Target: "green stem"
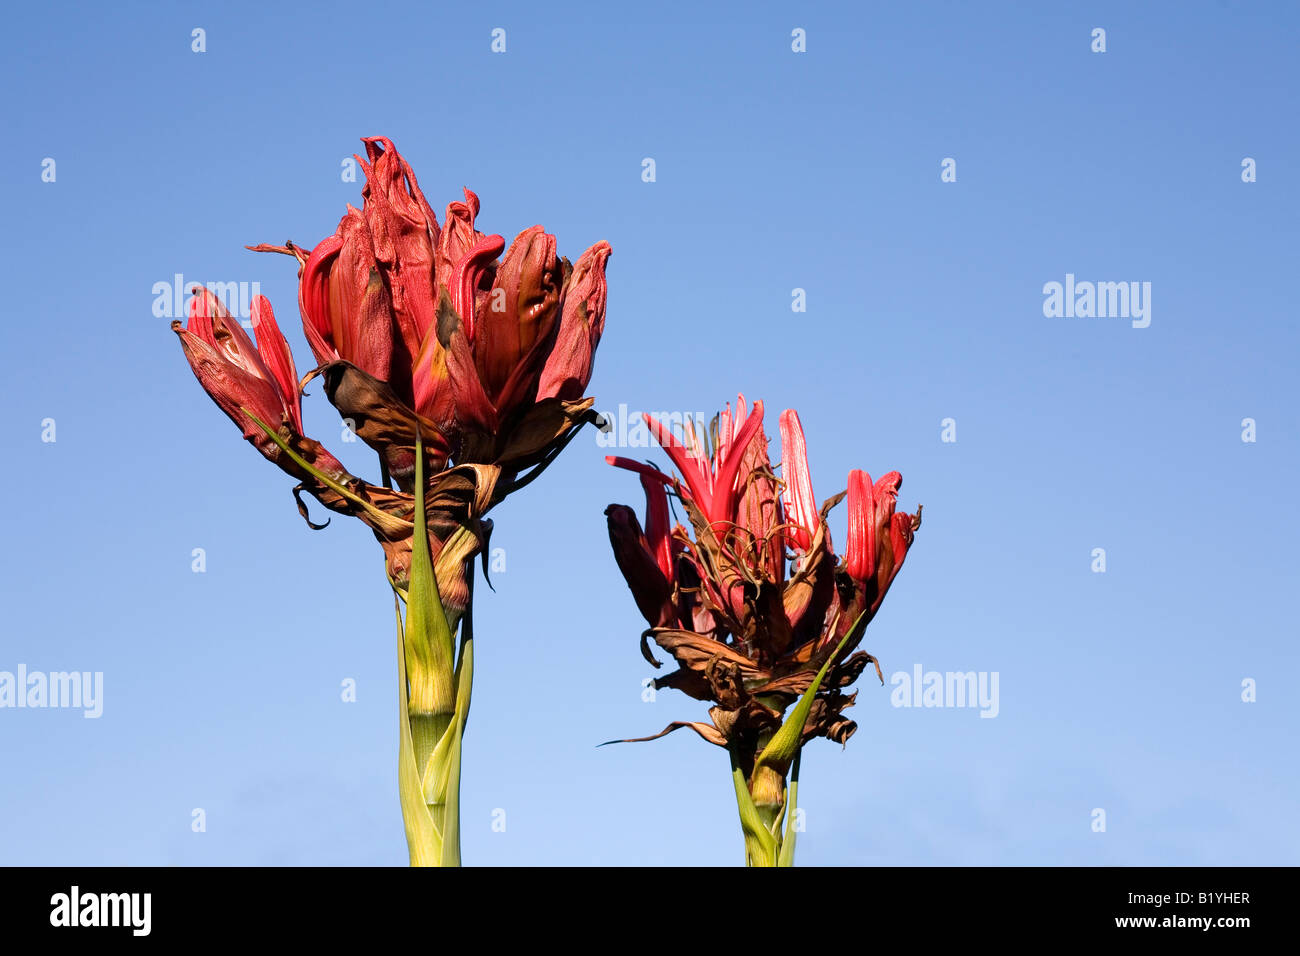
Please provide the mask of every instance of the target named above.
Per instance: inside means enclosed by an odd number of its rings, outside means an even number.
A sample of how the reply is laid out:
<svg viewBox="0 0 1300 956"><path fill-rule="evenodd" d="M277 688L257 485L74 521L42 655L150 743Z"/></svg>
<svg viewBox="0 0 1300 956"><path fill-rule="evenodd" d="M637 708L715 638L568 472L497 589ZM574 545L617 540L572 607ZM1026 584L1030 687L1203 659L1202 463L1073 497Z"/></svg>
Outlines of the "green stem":
<svg viewBox="0 0 1300 956"><path fill-rule="evenodd" d="M415 755L409 711L409 688L406 667L405 628L401 612L401 599L395 591L395 603L398 643L399 723L400 727L399 748L399 793L411 866L432 866L437 864L441 856L442 844L440 831L435 827L433 819L425 802Z"/></svg>
<svg viewBox="0 0 1300 956"><path fill-rule="evenodd" d="M745 841L747 866L776 866L777 848L774 836L764 825L749 790L734 744L728 748L731 761L733 782Z"/></svg>
<svg viewBox="0 0 1300 956"><path fill-rule="evenodd" d="M404 592L393 586L406 605L405 620L398 614L400 644L399 675L403 708L399 788L412 866L460 866L459 793L462 738L469 705L472 676L472 631L471 612L473 571L466 557L444 547L439 563L445 573L469 573L469 597L464 614L448 613L442 601L427 536L422 440L416 435L415 502L409 583ZM459 661L455 659L455 631L461 630Z"/></svg>
<svg viewBox="0 0 1300 956"><path fill-rule="evenodd" d="M798 809L797 798L802 748L800 745L794 758L788 790L788 804L786 810L786 826L779 853L777 865L781 867L789 867L793 866L795 848L797 832L796 819Z"/></svg>
<svg viewBox="0 0 1300 956"><path fill-rule="evenodd" d="M453 737L447 756L446 778L447 782L443 796L443 840L441 866L460 866L460 784L463 747L462 743L471 702L473 673L473 628L472 619L473 567L468 570L468 600L461 623L459 652L456 667L456 679L457 683L455 721L448 731ZM439 767L439 774L445 772Z"/></svg>

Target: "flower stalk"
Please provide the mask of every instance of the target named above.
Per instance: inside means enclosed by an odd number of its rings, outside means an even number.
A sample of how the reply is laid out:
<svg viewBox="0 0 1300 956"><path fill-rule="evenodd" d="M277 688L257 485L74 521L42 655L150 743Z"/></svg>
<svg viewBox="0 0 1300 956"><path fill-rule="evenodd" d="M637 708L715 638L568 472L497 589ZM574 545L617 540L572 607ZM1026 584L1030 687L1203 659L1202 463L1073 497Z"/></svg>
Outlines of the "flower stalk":
<svg viewBox="0 0 1300 956"><path fill-rule="evenodd" d="M335 232L312 247L261 244L249 248L291 256L297 261L302 329L317 365L302 378L268 301L258 295L251 304L255 342L212 292L195 288L188 323L171 325L199 383L263 456L299 482L292 490L300 514L315 531L327 526L310 520L304 493L334 513L357 518L369 527L384 551L386 575L395 594L400 705L399 793L412 866L460 865L460 757L473 684L473 560L487 551L491 508L538 477L594 415L586 390L605 323L607 242L596 242L573 263L557 254L556 239L539 226L528 227L512 241L478 231L479 198L467 188L439 222L407 162L385 137L365 137L363 208L349 207ZM351 433L379 456L380 484L360 479L303 430L302 398L306 384L315 378Z"/></svg>
<svg viewBox="0 0 1300 956"><path fill-rule="evenodd" d="M426 532L414 534L408 588L392 585L399 605L399 687L402 717L399 784L411 865L416 866L460 866L459 793L462 741L470 703L473 674L471 604L467 602L464 615L449 614L441 599L427 535L423 443L416 435L414 526ZM458 660L454 654L453 635L458 625L465 627ZM443 552L450 561L462 561L455 546L444 546ZM443 568L444 575L451 570L463 574L464 568ZM401 618L400 605L405 603L405 620Z"/></svg>

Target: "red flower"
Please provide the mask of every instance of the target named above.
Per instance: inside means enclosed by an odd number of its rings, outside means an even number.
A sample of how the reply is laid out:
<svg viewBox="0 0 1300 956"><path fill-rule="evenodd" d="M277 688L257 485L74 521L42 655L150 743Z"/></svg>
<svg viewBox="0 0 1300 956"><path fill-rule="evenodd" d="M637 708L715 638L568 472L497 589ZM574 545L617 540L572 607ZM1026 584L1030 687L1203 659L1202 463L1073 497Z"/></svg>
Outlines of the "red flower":
<svg viewBox="0 0 1300 956"><path fill-rule="evenodd" d="M687 724L713 743L734 743L744 751L779 726L783 712L806 689L833 649L843 642L804 728L803 737L826 736L843 743L857 726L842 713L854 700L843 692L875 658L855 650L904 559L921 516L894 512L901 475L892 471L874 484L863 470L850 473L847 491L816 506L801 423L793 409L781 414L783 481L772 472L761 402L749 412L741 395L734 411L724 410L713 422L714 447L709 454L689 423L680 440L664 424L645 419L683 478L677 481L649 465L615 457L608 462L638 472L647 493L647 530L643 533L630 508L613 504L606 510L617 561L651 629L646 634L677 659L679 670L655 681L656 687L675 687L699 699L714 701L711 725ZM832 550L826 517L831 507L848 496L849 537L843 559ZM692 528L676 527L668 551L662 545L667 526L666 485L681 499ZM643 652L652 660L643 636Z"/></svg>
<svg viewBox="0 0 1300 956"><path fill-rule="evenodd" d="M300 262L300 303L305 334L320 365L348 363L388 388L412 420L418 417L441 436L432 443L458 462L492 462L507 451L518 454L517 432L536 442L539 417L549 426L548 410L534 411L544 401L577 403L590 379L593 356L603 330L606 301L605 265L611 251L607 242L596 243L581 256L576 267L557 255L555 238L536 225L520 233L507 249L503 237L484 235L474 225L481 204L473 191L448 204L441 228L411 169L386 137L364 138L367 158L357 157L366 176L362 210L349 207L336 232L307 253L295 246L257 246L259 250L294 254ZM406 474L409 456L358 432L386 456L395 474ZM336 374L327 378L327 394L334 400ZM587 408L567 408L571 421L577 421ZM362 409L339 406L345 419ZM526 457L539 458L539 449L529 448ZM373 399L373 385L363 395Z"/></svg>
<svg viewBox="0 0 1300 956"><path fill-rule="evenodd" d="M256 345L217 297L207 289L195 288L187 326L183 327L178 319L171 325L199 382L223 411L242 429L244 435L263 455L291 473L301 475L301 471L250 416L295 438L302 439L301 397L294 363L289 347L278 327L269 300L257 295L251 303L251 319L257 339ZM315 443L311 443L315 466L332 475L343 474L343 468L334 457Z"/></svg>

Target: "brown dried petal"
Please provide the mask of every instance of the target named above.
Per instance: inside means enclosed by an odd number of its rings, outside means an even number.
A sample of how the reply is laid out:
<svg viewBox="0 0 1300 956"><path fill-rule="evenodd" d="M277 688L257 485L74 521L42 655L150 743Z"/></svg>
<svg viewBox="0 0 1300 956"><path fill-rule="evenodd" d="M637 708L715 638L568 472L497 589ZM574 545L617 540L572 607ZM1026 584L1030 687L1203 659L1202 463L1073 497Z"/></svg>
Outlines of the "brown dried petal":
<svg viewBox="0 0 1300 956"><path fill-rule="evenodd" d="M326 394L352 432L383 456L393 476L403 488L409 489L414 474L414 453L418 429L426 449L431 470L437 472L443 469L448 451L447 441L435 423L418 415L400 399L389 385L346 361L335 361L322 366L320 372Z"/></svg>
<svg viewBox="0 0 1300 956"><path fill-rule="evenodd" d="M699 672L703 674L712 661L719 659L735 663L743 680L762 680L771 676L753 661L718 641L695 632L673 629L656 629L651 633L654 640L674 657L682 667Z"/></svg>

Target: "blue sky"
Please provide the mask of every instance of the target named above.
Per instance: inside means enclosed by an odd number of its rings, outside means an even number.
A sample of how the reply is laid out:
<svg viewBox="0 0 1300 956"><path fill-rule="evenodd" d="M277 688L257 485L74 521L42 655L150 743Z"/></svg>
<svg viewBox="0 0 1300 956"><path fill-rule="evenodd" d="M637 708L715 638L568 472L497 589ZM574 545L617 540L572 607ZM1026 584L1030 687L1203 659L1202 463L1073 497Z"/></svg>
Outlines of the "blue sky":
<svg viewBox="0 0 1300 956"><path fill-rule="evenodd" d="M391 598L374 541L358 523L311 533L295 512L288 479L251 450L196 384L151 290L172 280L261 283L306 370L291 262L243 250L253 242L318 242L361 195L339 172L364 135L392 137L438 211L467 184L482 197L481 228L508 236L541 221L571 258L602 237L612 242L608 323L590 390L600 408L711 413L741 390L777 411L796 406L806 427L816 494L839 492L851 467L904 473L900 506L926 505L916 545L865 641L889 675L914 669L999 674L999 710L891 707L891 689L862 681L847 749L819 740L804 755L801 864L1298 864L1294 602L1296 418L1297 10L1283 3L870 4L462 6L217 4L37 5L11 11L2 58L6 201L3 454L11 492L0 558L0 670L103 672L103 713L0 708L0 864L404 864L396 784L397 711ZM603 507L642 500L634 477L609 468L591 430L545 476L494 514L507 569L477 595L477 681L465 760L463 857L470 864L733 864L743 855L725 754L690 735L597 750L596 743L704 716L704 705L668 691L642 701L641 620L608 551ZM1043 285L1081 280L1151 282L1151 320L1045 317ZM307 428L357 471L373 470L317 390L307 401Z"/></svg>

